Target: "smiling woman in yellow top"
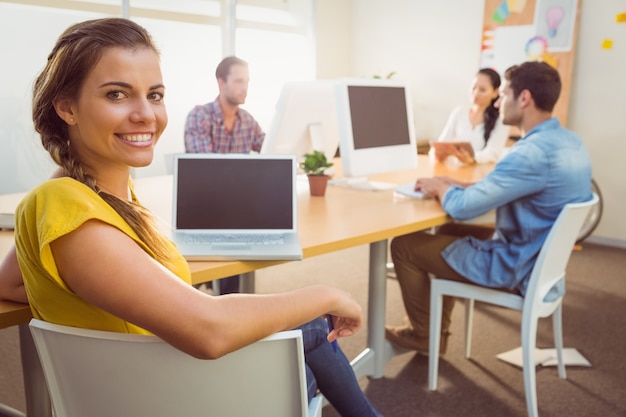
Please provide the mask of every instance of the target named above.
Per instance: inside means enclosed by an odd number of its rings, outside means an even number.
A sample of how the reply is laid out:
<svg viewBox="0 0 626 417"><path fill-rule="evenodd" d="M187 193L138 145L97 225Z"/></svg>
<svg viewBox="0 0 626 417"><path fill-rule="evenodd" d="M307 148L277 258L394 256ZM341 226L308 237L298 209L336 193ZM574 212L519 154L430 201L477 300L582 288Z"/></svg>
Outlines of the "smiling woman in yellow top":
<svg viewBox="0 0 626 417"><path fill-rule="evenodd" d="M32 190L20 204L16 213L16 237L17 257L34 316L45 321L92 329L133 333L153 333L179 349L198 358L217 358L276 332L301 326L303 333L310 396L319 388L342 416L379 416L360 388L348 360L340 349L335 350L329 342L356 332L362 325L361 308L347 292L332 287L317 285L281 294L235 294L216 297L199 291L191 286L188 266L172 242L159 233L151 215L135 198L130 181L130 168L146 166L152 161L155 147L168 122L164 102L165 90L157 52L148 33L142 27L127 19L109 18L82 22L68 28L59 38L34 86L33 119L43 145L60 168L59 175ZM24 300L22 278L11 265L16 253L11 251L0 267L0 297ZM332 316L335 329L329 333L325 315Z"/></svg>

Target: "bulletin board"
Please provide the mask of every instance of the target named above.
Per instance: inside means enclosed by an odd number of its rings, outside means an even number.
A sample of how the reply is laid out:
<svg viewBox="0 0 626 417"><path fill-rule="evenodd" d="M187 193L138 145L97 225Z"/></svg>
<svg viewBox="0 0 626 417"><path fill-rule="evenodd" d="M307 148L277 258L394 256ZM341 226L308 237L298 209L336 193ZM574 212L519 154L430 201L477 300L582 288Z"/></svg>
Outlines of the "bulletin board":
<svg viewBox="0 0 626 417"><path fill-rule="evenodd" d="M493 68L502 75L509 66L528 61L544 61L556 69L560 73L562 84L562 91L553 113L560 121L562 125L566 126L571 83L581 4L581 0L486 0L483 22L483 32L480 59L480 66Z"/></svg>

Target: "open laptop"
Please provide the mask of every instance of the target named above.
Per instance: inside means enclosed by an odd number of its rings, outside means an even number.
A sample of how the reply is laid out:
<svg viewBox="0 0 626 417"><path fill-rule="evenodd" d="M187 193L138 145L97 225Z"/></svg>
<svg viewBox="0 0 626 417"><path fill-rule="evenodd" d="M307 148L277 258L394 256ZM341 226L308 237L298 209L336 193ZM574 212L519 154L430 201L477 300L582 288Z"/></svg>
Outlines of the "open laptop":
<svg viewBox="0 0 626 417"><path fill-rule="evenodd" d="M302 260L302 250L297 231L297 202L296 179L297 162L294 155L224 154L191 154L174 154L173 169L174 178L172 237L178 248L187 260Z"/></svg>

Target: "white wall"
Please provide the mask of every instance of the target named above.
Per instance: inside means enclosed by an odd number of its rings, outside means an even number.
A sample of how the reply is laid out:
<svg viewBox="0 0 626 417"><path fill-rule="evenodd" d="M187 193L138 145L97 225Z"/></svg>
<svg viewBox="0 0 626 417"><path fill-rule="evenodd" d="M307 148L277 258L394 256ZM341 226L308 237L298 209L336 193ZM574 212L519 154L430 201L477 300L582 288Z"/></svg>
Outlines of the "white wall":
<svg viewBox="0 0 626 417"><path fill-rule="evenodd" d="M415 115L415 131L418 138L435 138L442 129L449 111L456 105L466 101L470 81L478 67L484 0L317 0L317 78L384 75L392 71L411 84ZM626 131L626 88L622 77L626 70L626 24L615 24L615 14L626 10L625 2L581 0L582 8L572 87L568 126L582 136L591 152L595 178L600 185L605 203L603 218L593 238L626 246L626 222L622 218L622 208L626 203L626 185L623 158L626 153L626 141L622 137ZM0 193L23 191L47 176L52 166L38 141L29 121L30 109L15 105L26 101L30 93L30 84L44 56L33 51L48 50L59 32L69 24L59 16L54 25L42 25L51 36L41 38L41 31L22 30L23 21L0 14L0 21L9 32L19 34L20 45L32 53L9 47L15 43L3 43L6 61L20 64L3 66L0 72L13 81L0 89L0 129L3 133L0 157L0 171L16 174L0 176ZM167 150L166 143L171 143L173 148L180 147L180 127L172 119L170 127L171 139L163 138L163 153ZM27 6L5 6L28 14L31 25L39 18ZM599 46L604 38L614 38L613 50L604 50ZM192 106L188 104L170 111L185 113ZM81 20L90 16L77 12L72 19ZM200 89L187 90L186 100ZM155 169L164 162L158 159ZM14 70L23 67L29 71Z"/></svg>
<svg viewBox="0 0 626 417"><path fill-rule="evenodd" d="M318 38L318 73L333 76L369 76L397 71L396 77L407 80L412 88L417 138L436 138L440 132L451 109L460 103L466 102L470 80L478 68L484 0L451 0L447 1L417 0L317 0L318 31L324 31L324 36ZM626 247L626 223L622 214L626 201L626 165L623 161L626 149L626 84L623 80L626 73L626 24L615 24L615 14L626 11L626 3L582 0L582 7L567 127L580 134L591 152L594 177L601 187L604 199L603 217L591 240ZM603 38L612 38L615 44L611 50L601 49Z"/></svg>
<svg viewBox="0 0 626 417"><path fill-rule="evenodd" d="M626 83L624 79L626 72L626 23L615 24L616 13L626 12L626 1L597 1L585 0L582 4L581 18L577 52L572 83L572 94L568 119L568 127L580 134L588 147L591 154L593 166L593 175L600 187L603 195L604 207L603 219L593 236L626 242L626 221L624 217L626 202L626 164L623 159L626 154ZM614 39L614 47L610 50L604 50L600 46L604 38Z"/></svg>
<svg viewBox="0 0 626 417"><path fill-rule="evenodd" d="M0 78L3 82L0 92L0 193L12 193L21 192L30 188L51 175L55 167L47 152L42 148L39 135L34 130L31 116L32 84L43 65L59 34L72 23L101 16L95 13L76 11L69 13L61 13L55 10L35 10L31 7L0 3L0 27L2 31L0 46L2 65L0 65Z"/></svg>

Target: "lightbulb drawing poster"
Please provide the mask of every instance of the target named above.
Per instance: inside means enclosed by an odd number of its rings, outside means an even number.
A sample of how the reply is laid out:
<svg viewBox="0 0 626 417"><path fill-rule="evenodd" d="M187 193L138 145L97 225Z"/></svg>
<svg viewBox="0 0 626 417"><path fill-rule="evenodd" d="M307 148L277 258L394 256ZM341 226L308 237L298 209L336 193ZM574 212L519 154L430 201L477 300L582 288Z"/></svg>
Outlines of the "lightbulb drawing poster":
<svg viewBox="0 0 626 417"><path fill-rule="evenodd" d="M558 70L562 81L561 95L553 112L563 125L567 125L567 115L577 38L577 28L582 0L485 0L483 19L483 29L479 62L480 66L493 68L502 75L508 67L527 61L544 61Z"/></svg>
<svg viewBox="0 0 626 417"><path fill-rule="evenodd" d="M536 35L541 37L547 41L547 52L566 52L572 49L577 10L576 7L577 0L538 0L535 11Z"/></svg>

